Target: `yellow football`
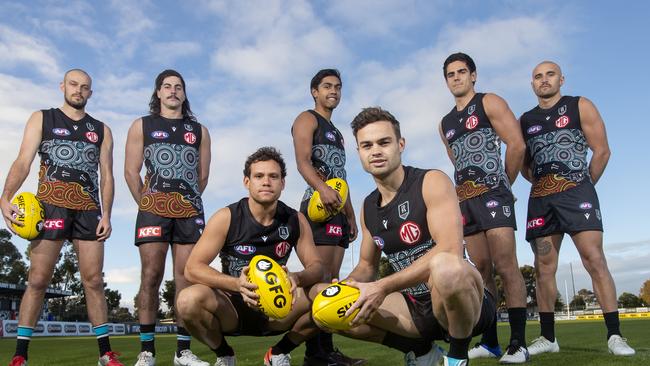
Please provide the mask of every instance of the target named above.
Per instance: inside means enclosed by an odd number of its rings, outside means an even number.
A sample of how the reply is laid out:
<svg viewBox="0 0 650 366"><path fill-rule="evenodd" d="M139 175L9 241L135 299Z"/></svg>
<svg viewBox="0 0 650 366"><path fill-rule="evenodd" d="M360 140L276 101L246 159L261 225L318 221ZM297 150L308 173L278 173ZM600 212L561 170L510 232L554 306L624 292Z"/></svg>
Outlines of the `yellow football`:
<svg viewBox="0 0 650 366"><path fill-rule="evenodd" d="M259 296L259 302L262 312L270 318L281 319L287 316L291 309L292 298L291 289L291 284L286 272L278 263L269 257L262 255L255 255L249 263L248 279L250 283L256 284L259 288L255 291Z"/></svg>
<svg viewBox="0 0 650 366"><path fill-rule="evenodd" d="M308 204L308 215L311 220L315 222L324 222L342 210L346 202L348 195L348 187L346 181L340 178L333 178L326 181L325 183L337 192L338 192L341 198L341 203L337 211L330 216L321 201L319 192L315 190Z"/></svg>
<svg viewBox="0 0 650 366"><path fill-rule="evenodd" d="M333 330L346 330L350 329L350 321L352 321L359 311L357 308L350 316L345 316L346 311L352 306L359 296L360 292L357 288L341 283L335 283L326 288L317 295L312 304L312 314L313 318L319 326Z"/></svg>
<svg viewBox="0 0 650 366"><path fill-rule="evenodd" d="M15 196L11 202L12 204L17 206L21 214L14 217L18 222L22 222L24 226L18 226L12 223L12 228L18 236L27 240L31 240L37 237L41 231L43 227L45 213L42 205L35 196L35 195L29 192L22 192Z"/></svg>

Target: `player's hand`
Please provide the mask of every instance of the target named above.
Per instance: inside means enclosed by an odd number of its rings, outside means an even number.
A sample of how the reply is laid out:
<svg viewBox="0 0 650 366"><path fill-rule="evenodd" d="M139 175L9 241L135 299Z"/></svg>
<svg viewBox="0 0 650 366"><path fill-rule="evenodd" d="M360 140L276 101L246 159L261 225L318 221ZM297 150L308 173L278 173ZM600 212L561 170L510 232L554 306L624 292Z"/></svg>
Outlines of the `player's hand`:
<svg viewBox="0 0 650 366"><path fill-rule="evenodd" d="M112 232L112 227L110 222L110 218L107 216L103 216L100 220L96 229L97 241L103 241L107 240L110 236Z"/></svg>
<svg viewBox="0 0 650 366"><path fill-rule="evenodd" d="M248 281L248 275L249 267L245 266L242 270L239 279L239 291L242 296L243 301L250 307L256 310L259 310L259 295L255 291L258 287L258 286Z"/></svg>
<svg viewBox="0 0 650 366"><path fill-rule="evenodd" d="M347 285L360 289L360 294L358 299L347 311L345 316L350 316L358 308L359 312L349 324L353 327L368 323L384 300L386 296L386 294L381 286L376 282L361 283L349 278L346 282Z"/></svg>
<svg viewBox="0 0 650 366"><path fill-rule="evenodd" d="M338 192L333 189L327 185L323 183L323 187L317 191L319 192L321 201L325 209L329 214L333 214L338 212L342 202L342 200Z"/></svg>
<svg viewBox="0 0 650 366"><path fill-rule="evenodd" d="M12 223L21 227L25 225L14 218L22 214L16 205L11 204L8 200L4 198L0 198L0 208L7 227L12 233L16 234L12 227Z"/></svg>

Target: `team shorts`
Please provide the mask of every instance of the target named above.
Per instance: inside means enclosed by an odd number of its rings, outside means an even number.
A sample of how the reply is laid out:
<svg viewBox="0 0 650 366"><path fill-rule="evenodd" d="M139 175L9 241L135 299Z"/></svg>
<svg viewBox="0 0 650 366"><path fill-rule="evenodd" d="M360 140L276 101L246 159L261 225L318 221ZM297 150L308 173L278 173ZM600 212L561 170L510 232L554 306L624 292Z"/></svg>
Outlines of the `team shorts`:
<svg viewBox="0 0 650 366"><path fill-rule="evenodd" d="M69 240L76 239L93 241L97 239L96 231L101 217L101 210L97 209L91 210L74 210L61 207L42 202L45 215L45 219L42 230L36 240L42 239L49 240Z"/></svg>
<svg viewBox="0 0 650 366"><path fill-rule="evenodd" d="M248 336L268 336L282 334L286 331L273 331L268 328L269 318L260 311L251 308L244 302L241 294L237 293L232 293L226 292L226 294L229 298L238 315L239 320L237 330L230 332L226 332L225 335L234 336L239 336L243 335Z"/></svg>
<svg viewBox="0 0 650 366"><path fill-rule="evenodd" d="M340 212L329 220L324 222L315 222L311 221L307 213L307 209L309 200L305 200L301 202L300 210L305 216L310 225L315 245L334 246L339 246L345 248L349 248L349 237L350 229L348 223L347 218L343 212Z"/></svg>
<svg viewBox="0 0 650 366"><path fill-rule="evenodd" d="M163 242L173 244L195 244L198 240L203 232L205 224L203 214L188 218L171 218L163 217L147 212L139 210L136 222L135 233L135 245L151 242Z"/></svg>
<svg viewBox="0 0 650 366"><path fill-rule="evenodd" d="M575 187L565 191L546 196L529 198L526 231L526 240L531 241L536 238L559 233L567 233L571 234L583 231L603 231L602 216L596 191L592 183L587 181L582 183Z"/></svg>
<svg viewBox="0 0 650 366"><path fill-rule="evenodd" d="M431 297L430 294L415 297L406 293L402 293L409 309L412 318L415 325L423 339L428 342L432 342L436 340L449 340L448 330L442 327L438 322L433 313ZM493 296L486 288L484 292L479 320L472 330L472 337L476 336L485 332L495 319L496 309L495 301Z"/></svg>
<svg viewBox="0 0 650 366"><path fill-rule="evenodd" d="M462 215L464 235L466 236L491 229L501 227L511 227L516 231L516 224L514 208L514 197L510 189L500 186L479 196L473 197L460 202L460 207Z"/></svg>

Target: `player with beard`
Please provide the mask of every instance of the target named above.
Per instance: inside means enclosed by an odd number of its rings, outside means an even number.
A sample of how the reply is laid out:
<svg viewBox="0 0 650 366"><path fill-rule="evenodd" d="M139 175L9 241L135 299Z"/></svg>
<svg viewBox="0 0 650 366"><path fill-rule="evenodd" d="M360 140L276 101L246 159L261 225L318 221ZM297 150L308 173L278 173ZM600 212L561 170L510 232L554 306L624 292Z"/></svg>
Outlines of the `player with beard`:
<svg viewBox="0 0 650 366"><path fill-rule="evenodd" d="M525 149L517 121L505 101L493 93L476 93L474 87L477 76L474 61L465 53L454 53L445 60L443 70L447 85L455 100L455 105L440 123L439 130L451 161L455 167L456 189L463 217L464 235L467 251L479 270L489 290L496 295L496 284L494 278L494 269L503 281L511 331L510 342L500 360L501 363L523 363L529 360L525 339L526 311L526 292L523 277L519 269L516 254L514 200L511 188L520 170ZM483 335L482 339L469 353L469 358L490 357L495 358L502 355L497 336L496 321ZM501 160L501 140L506 144L505 165Z"/></svg>
<svg viewBox="0 0 650 366"><path fill-rule="evenodd" d="M155 366L155 346L154 342L156 314L158 309L158 292L164 273L166 255L171 244L172 248L173 267L176 295L189 284L184 275L185 264L194 245L200 236L204 226L204 216L201 195L207 184L210 164L210 137L207 129L196 121L187 98L185 83L181 75L176 70L165 70L157 76L150 104L150 115L135 120L129 130L126 144L125 177L131 193L139 208L136 224L135 242L138 247L141 260L141 283L138 297L141 349L136 366ZM180 319L178 323L177 347L174 357L174 366L210 366L207 362L200 361L190 350L190 336ZM146 167L146 175L143 183L140 173L143 163Z"/></svg>
<svg viewBox="0 0 650 366"><path fill-rule="evenodd" d="M310 91L315 104L314 109L302 112L295 120L291 130L293 138L297 167L308 185L302 199L300 210L308 218L314 237L314 241L325 268L325 280L338 277L345 250L357 235L357 226L353 208L349 195L342 211L324 222L313 222L307 215L308 204L314 191L318 191L322 202L328 212L335 212L341 203L340 195L324 182L334 177L346 180L344 140L342 134L331 121L332 113L340 102L342 85L340 73L335 69L324 69L317 72L310 82ZM318 336L306 342L305 366L328 365L333 361L340 365L362 365L367 362L362 359L353 359L344 355L333 346L331 333L321 332Z"/></svg>
<svg viewBox="0 0 650 366"><path fill-rule="evenodd" d="M309 225L303 214L292 209L279 200L285 183L286 167L281 155L274 148L263 147L247 158L244 168L244 184L250 195L216 212L207 224L204 232L189 258L185 270L188 279L196 284L182 291L178 299L178 312L191 333L213 350L218 358L214 366L234 366L236 362L234 350L226 342L225 335L266 336L285 333L283 338L266 352L264 359L265 366L290 366L290 352L306 339L315 335L318 331L310 316L311 304L304 289L321 280L323 267L315 247ZM258 305L259 296L254 291L257 286L247 281L248 265L254 256L259 254L266 255L285 267L294 248L304 268L301 272L289 272L294 302L288 315L281 319L271 319L261 312ZM210 265L217 255L221 257L222 270L218 271Z"/></svg>
<svg viewBox="0 0 650 366"><path fill-rule="evenodd" d="M545 61L536 66L532 74L532 88L538 99L538 106L523 114L520 119L523 135L527 145L527 153L522 173L532 184L528 206L526 240L530 241L535 256L536 290L541 327L541 336L533 341L529 348L531 354L560 351L554 332L554 305L557 293L556 274L561 243L565 233L570 235L586 269L592 279L593 287L601 307L607 329L608 351L615 355L629 356L636 353L621 335L615 284L608 268L603 248L603 234L602 215L595 186L604 173L610 154L604 123L594 104L585 97L563 96L560 90L565 80L560 68L555 62ZM587 163L587 153L590 148L592 152L591 160Z"/></svg>
<svg viewBox="0 0 650 366"><path fill-rule="evenodd" d="M7 227L11 230L11 223L17 223L13 217L19 214L17 207L9 203L11 199L27 177L33 160L37 152L41 157L37 197L43 205L45 212L43 231L30 244L30 262L28 283L20 305L16 352L9 366L27 366L28 346L42 306L45 292L52 278L54 269L65 240L71 241L77 254L81 281L83 285L89 318L93 326L99 346L99 366L121 366L116 354L111 350L103 276L104 243L110 236L112 231L110 222L114 191L112 164L113 139L109 127L86 113L85 106L92 93L92 80L84 70L73 69L66 72L60 88L64 95L63 107L34 112L27 122L18 156L8 172L0 204Z"/></svg>

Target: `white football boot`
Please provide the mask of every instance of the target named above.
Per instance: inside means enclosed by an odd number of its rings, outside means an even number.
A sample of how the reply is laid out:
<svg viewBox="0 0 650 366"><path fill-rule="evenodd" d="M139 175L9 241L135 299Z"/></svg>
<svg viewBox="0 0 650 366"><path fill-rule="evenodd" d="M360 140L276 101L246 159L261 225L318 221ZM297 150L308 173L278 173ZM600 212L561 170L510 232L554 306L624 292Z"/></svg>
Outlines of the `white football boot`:
<svg viewBox="0 0 650 366"><path fill-rule="evenodd" d="M635 350L627 344L627 339L623 338L619 335L612 335L608 340L608 347L609 353L620 356L631 356L635 354Z"/></svg>
<svg viewBox="0 0 650 366"><path fill-rule="evenodd" d="M549 340L542 336L540 336L534 340L528 347L528 351L530 355L535 355L543 353L556 353L560 351L559 343L556 336L554 342L549 341Z"/></svg>

